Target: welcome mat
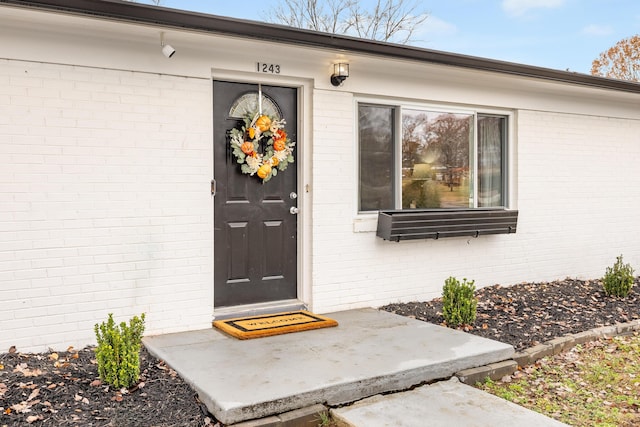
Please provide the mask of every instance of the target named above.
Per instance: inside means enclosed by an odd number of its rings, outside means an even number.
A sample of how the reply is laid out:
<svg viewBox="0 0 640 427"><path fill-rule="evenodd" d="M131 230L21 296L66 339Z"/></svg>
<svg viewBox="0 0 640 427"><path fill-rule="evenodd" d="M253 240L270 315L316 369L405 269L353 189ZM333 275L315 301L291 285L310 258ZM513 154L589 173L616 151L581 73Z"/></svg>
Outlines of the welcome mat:
<svg viewBox="0 0 640 427"><path fill-rule="evenodd" d="M257 338L301 331L337 326L338 322L332 319L314 314L307 311L288 312L222 320L213 322L214 327L218 328L228 334L240 339L246 339Z"/></svg>

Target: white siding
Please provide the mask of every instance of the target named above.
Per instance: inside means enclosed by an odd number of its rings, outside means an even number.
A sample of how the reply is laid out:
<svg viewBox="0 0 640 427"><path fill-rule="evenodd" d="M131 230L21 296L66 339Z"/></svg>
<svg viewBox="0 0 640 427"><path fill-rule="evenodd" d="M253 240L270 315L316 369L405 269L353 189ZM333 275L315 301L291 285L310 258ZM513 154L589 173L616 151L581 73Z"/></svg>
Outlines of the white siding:
<svg viewBox="0 0 640 427"><path fill-rule="evenodd" d="M146 311L149 333L209 327L212 313L212 204L207 177L212 176L211 105L210 81L139 73L16 61L0 60L0 233L0 350L16 344L21 350L81 346L93 341L92 325L112 311L118 321Z"/></svg>

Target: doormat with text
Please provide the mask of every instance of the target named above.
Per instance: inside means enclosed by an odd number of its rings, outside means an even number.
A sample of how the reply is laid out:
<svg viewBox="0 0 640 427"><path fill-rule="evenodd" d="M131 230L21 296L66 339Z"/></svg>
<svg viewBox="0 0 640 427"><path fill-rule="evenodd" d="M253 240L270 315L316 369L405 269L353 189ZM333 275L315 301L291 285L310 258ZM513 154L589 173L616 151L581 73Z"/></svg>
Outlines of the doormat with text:
<svg viewBox="0 0 640 427"><path fill-rule="evenodd" d="M332 319L305 311L295 311L293 312L288 312L240 318L227 319L213 322L214 326L230 335L240 339L246 339L257 338L301 331L337 326L338 322Z"/></svg>

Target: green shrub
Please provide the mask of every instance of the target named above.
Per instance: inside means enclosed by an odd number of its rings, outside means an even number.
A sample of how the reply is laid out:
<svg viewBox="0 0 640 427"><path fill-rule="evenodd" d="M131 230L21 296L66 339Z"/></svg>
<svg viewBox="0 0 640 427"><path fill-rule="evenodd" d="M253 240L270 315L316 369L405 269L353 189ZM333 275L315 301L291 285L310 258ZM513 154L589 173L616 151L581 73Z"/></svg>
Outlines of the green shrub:
<svg viewBox="0 0 640 427"><path fill-rule="evenodd" d="M111 312L106 323L96 324L94 328L98 344L95 350L100 379L104 382L117 388L129 388L138 381L140 370L140 361L139 357L142 337L145 327L144 323L145 317L144 313L139 317L135 316L130 320L128 325L124 322L120 323L119 328L115 323Z"/></svg>
<svg viewBox="0 0 640 427"><path fill-rule="evenodd" d="M474 294L475 290L474 281L467 282L465 277L461 284L455 277L449 277L445 282L443 289L443 316L448 326L455 327L462 325L471 325L475 321L477 313L477 299Z"/></svg>
<svg viewBox="0 0 640 427"><path fill-rule="evenodd" d="M621 254L617 259L613 267L607 267L605 275L602 279L605 292L608 296L625 297L629 294L634 283L633 268L628 264L623 263L623 258Z"/></svg>

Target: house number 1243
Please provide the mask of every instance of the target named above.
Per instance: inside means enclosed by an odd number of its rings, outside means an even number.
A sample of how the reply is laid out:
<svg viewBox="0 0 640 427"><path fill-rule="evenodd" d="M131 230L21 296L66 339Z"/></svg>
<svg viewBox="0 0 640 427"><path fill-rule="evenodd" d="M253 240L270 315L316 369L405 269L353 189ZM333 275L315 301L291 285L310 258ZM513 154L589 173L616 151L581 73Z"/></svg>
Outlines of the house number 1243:
<svg viewBox="0 0 640 427"><path fill-rule="evenodd" d="M280 70L281 68L279 64L270 64L257 62L257 72L276 74L280 74Z"/></svg>

